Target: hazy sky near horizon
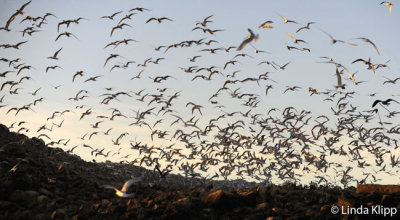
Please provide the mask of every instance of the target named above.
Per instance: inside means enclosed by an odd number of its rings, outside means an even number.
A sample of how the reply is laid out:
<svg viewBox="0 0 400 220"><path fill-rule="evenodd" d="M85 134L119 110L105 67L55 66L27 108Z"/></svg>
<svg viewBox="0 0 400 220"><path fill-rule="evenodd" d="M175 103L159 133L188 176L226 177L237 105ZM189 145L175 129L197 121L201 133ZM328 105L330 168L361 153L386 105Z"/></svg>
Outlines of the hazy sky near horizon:
<svg viewBox="0 0 400 220"><path fill-rule="evenodd" d="M174 103L173 108L177 114L188 120L194 116L199 119L199 127L204 128L210 119L226 112L250 110L241 101L231 98L229 90L219 95L218 101L225 108L217 108L209 100L210 96L217 91L234 71L238 70L237 79L256 77L267 70L272 81L259 83L252 82L241 85L240 93L258 93L261 102L252 112L264 114L268 110L275 107L281 110L291 105L300 110L310 110L314 117L323 114L334 119L331 109L337 102L322 101L328 96L309 95L308 88L312 87L320 91L333 90L336 84L335 65L324 63L323 56L331 57L355 75L356 80L365 82L355 86L346 73L341 76L346 87L343 92L356 91L351 104L359 107L359 111L370 110L374 100L391 98L400 100L399 84L383 84L385 80L400 77L400 46L398 42L400 14L400 7L394 2L391 16L387 5L380 5L381 1L319 1L315 0L297 1L189 1L177 0L163 1L159 0L137 1L122 0L118 1L67 1L33 0L26 8L24 16L17 16L10 26L11 32L0 30L0 44L15 44L22 41L29 41L18 49L0 48L0 58L14 59L21 58L20 62L35 67L20 74L8 73L0 82L17 81L24 76L31 76L32 80L25 81L12 89L19 88L18 94L10 94L8 85L0 93L0 97L5 95L3 103L9 105L0 109L0 122L10 126L13 122L28 121L24 126L29 129L28 136L38 136L37 130L43 125L59 124L64 120L63 128L54 127L53 132L45 131L54 141L72 139L67 146L58 146L67 149L85 143L115 153L121 147L123 153L111 159L119 162L123 156L130 154L129 161L138 158L137 152L131 152L129 143L140 140L151 145L167 145L170 141L161 139L150 140L151 130L145 126L127 126L135 121L135 111L144 111L158 105L149 104L150 98L141 103L133 93L145 89L143 93L158 94L159 88L170 88L164 93L167 99L180 90L180 96ZM258 53L249 45L239 52L233 49L228 53L220 49L214 55L201 49L237 46L249 35L248 28L260 35L259 41L251 44L258 49L269 53ZM215 66L223 74L217 74L210 80L197 79L192 81L196 73L185 73L182 69L190 66L207 67ZM11 15L26 1L0 0L0 27L4 26ZM20 22L28 15L34 17L46 14L51 13L57 17L48 16L46 23L31 36L20 33L26 28L33 25L30 21ZM168 140L179 126L169 126L176 118L168 115L148 116L148 123L152 124L161 119L160 130L169 130ZM200 40L217 40L209 46L205 45L156 51L154 47L167 46L187 40ZM151 10L142 12L136 11L131 20L123 21L131 26L116 30L111 37L111 31L131 8L142 7ZM210 15L213 22L207 24L207 28L224 30L211 35L198 30L192 31L198 21ZM109 92L104 88L113 88L112 93L120 91L129 93L133 97L121 96L106 105L100 103L105 96L100 96ZM32 107L32 111L22 111L17 115L6 112L12 107L20 107L42 97L43 101ZM374 73L361 62L351 63L360 58L379 64L387 62L388 68L380 68ZM118 117L114 120L95 118L100 115L112 116L110 108L118 108L127 118ZM73 152L88 160L94 159L87 148L80 147ZM60 21L84 17L78 24L72 23L68 28L63 24L57 33L57 25ZM103 48L110 42L130 38L136 41L114 47ZM78 101L67 100L83 89L88 91L88 98ZM395 125L400 123L399 117L387 118L385 110L380 108L381 121L389 121ZM239 62L224 69L224 64L232 59L237 53L245 53L251 56L235 58ZM280 65L290 62L284 70L267 65L258 65L262 61L273 61ZM341 43L331 44L329 36L320 30L326 31L336 39L358 44L354 46ZM185 106L189 101L203 106L201 114ZM165 58L157 64L151 63L145 67L136 66L151 58ZM111 142L124 132L130 133L123 140L121 146L116 146ZM174 21L154 22L145 23L150 17L168 17ZM294 50L288 51L282 40L291 46L309 48L311 52ZM153 83L154 77L167 75L174 77L160 83ZM378 46L380 54L369 44L356 38L366 37ZM258 28L260 24L269 20L273 21L271 30ZM135 61L129 67L110 70L113 65L120 65L129 61ZM0 73L14 69L5 62L0 62ZM47 120L56 111L62 111L68 109L72 112ZM294 44L287 32L308 43ZM99 132L90 140L81 141L83 134ZM99 18L119 11L123 11L112 20ZM71 32L77 38L64 36L55 41L58 35L66 31ZM299 91L283 93L288 86L300 86ZM81 69L85 75L72 82L72 76ZM295 31L309 22L314 22L309 30ZM58 60L46 59L61 48ZM94 113L80 120L81 114L91 108ZM103 65L111 53L121 55ZM88 77L101 76L96 82L84 82ZM285 24L279 14L297 22ZM365 126L369 128L377 125L378 117ZM46 72L46 67L55 65L62 67ZM103 121L97 130L90 126L99 121ZM143 70L141 79L129 80ZM110 126L114 128L108 136L103 134ZM194 55L201 55L195 62L188 61ZM28 94L41 87L36 97ZM265 91L266 85L273 85L267 96ZM394 111L400 106L395 103L388 108ZM399 151L393 149L393 155L399 155ZM249 133L249 125L242 132ZM374 98L367 95L377 92ZM101 161L107 158L95 157ZM344 137L343 143L350 141ZM331 126L336 124L332 119ZM58 89L51 87L60 85ZM233 123L227 119L225 123Z"/></svg>

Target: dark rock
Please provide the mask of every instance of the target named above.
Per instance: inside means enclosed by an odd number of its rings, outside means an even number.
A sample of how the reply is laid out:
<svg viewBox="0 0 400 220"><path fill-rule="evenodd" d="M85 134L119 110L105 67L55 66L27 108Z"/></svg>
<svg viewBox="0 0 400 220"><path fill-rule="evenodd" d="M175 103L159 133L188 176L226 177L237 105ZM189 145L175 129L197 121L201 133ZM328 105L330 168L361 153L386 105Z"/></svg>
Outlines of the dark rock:
<svg viewBox="0 0 400 220"><path fill-rule="evenodd" d="M358 185L356 191L357 194L370 194L374 193L385 194L393 194L400 193L400 186L398 185L383 185L365 184L360 184L362 185Z"/></svg>
<svg viewBox="0 0 400 220"><path fill-rule="evenodd" d="M206 203L217 204L220 200L222 197L224 193L222 190L217 190L215 191L210 193L206 196L203 198L203 202Z"/></svg>
<svg viewBox="0 0 400 220"><path fill-rule="evenodd" d="M48 197L44 195L41 195L37 197L37 201L40 206L46 206L49 199Z"/></svg>

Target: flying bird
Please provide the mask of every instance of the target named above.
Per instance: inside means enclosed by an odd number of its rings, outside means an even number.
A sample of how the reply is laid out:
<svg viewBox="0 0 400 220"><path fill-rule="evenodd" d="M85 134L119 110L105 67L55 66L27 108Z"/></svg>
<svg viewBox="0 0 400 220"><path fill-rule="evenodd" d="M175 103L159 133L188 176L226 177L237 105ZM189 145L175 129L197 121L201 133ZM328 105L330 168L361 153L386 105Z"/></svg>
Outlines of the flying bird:
<svg viewBox="0 0 400 220"><path fill-rule="evenodd" d="M54 66L48 66L46 69L46 73L50 70L48 69L53 69L53 70L57 68L64 69L61 67L56 65Z"/></svg>
<svg viewBox="0 0 400 220"><path fill-rule="evenodd" d="M307 43L303 40L295 38L292 34L291 34L287 32L286 32L288 36L289 36L294 40L294 44L295 42L296 44L300 42Z"/></svg>
<svg viewBox="0 0 400 220"><path fill-rule="evenodd" d="M301 27L295 32L297 33L304 29L306 29L310 30L310 26L311 24L315 24L315 22L308 22L306 26L302 27Z"/></svg>
<svg viewBox="0 0 400 220"><path fill-rule="evenodd" d="M90 81L96 81L98 77L99 78L103 76L101 75L93 77L92 77L85 80L84 83Z"/></svg>
<svg viewBox="0 0 400 220"><path fill-rule="evenodd" d="M245 40L241 43L237 49L237 51L238 51L242 50L245 46L253 41L253 40L256 41L259 39L259 35L257 34L256 36L251 29L248 29L248 30L250 34L250 36L247 36Z"/></svg>
<svg viewBox="0 0 400 220"><path fill-rule="evenodd" d="M379 51L377 47L372 41L368 39L363 37L358 37L360 38L354 38L357 39L363 40L363 41L368 43L372 45L379 55L380 55Z"/></svg>
<svg viewBox="0 0 400 220"><path fill-rule="evenodd" d="M73 75L72 82L74 82L74 80L75 80L77 76L79 76L83 77L83 72L85 71L80 70L82 71L78 71Z"/></svg>
<svg viewBox="0 0 400 220"><path fill-rule="evenodd" d="M273 28L270 24L274 23L272 22L274 21L267 21L265 22L264 22L257 27L260 28L267 28L272 29Z"/></svg>
<svg viewBox="0 0 400 220"><path fill-rule="evenodd" d="M368 61L360 58L361 59L357 59L352 62L352 64L358 62L362 62L368 66L368 69L372 69L375 74L375 65L371 63L371 61L369 57Z"/></svg>
<svg viewBox="0 0 400 220"><path fill-rule="evenodd" d="M334 86L335 89L342 88L340 89L345 89L345 84L342 84L342 80L338 67L336 67L336 73L337 81L337 85Z"/></svg>
<svg viewBox="0 0 400 220"><path fill-rule="evenodd" d="M21 6L20 9L16 10L16 11L9 19L6 23L5 27L3 28L7 31L10 31L9 27L11 23L16 17L16 16L21 15L21 17L24 13L24 11L23 11L25 8L27 6L32 2L30 1L26 3Z"/></svg>
<svg viewBox="0 0 400 220"><path fill-rule="evenodd" d="M166 17L156 18L157 17L153 17L149 19L146 21L146 24L152 21L153 20L158 21L156 22L161 23L164 21L162 20L174 21Z"/></svg>
<svg viewBox="0 0 400 220"><path fill-rule="evenodd" d="M136 10L141 12L146 11L152 11L150 10L145 8L139 7L135 7L137 8L133 8L128 11L130 12Z"/></svg>
<svg viewBox="0 0 400 220"><path fill-rule="evenodd" d="M55 52L53 56L47 58L50 59L58 60L58 57L57 57L60 52L63 48L61 48Z"/></svg>
<svg viewBox="0 0 400 220"><path fill-rule="evenodd" d="M125 26L131 27L129 24L123 23L121 24L120 24L112 28L112 30L110 34L110 38L112 36L115 30L120 29L121 29Z"/></svg>
<svg viewBox="0 0 400 220"><path fill-rule="evenodd" d="M390 98L384 101L380 100L375 100L372 105L372 109L373 108L379 103L380 103L387 106L391 103L389 102L393 102L392 101L397 103L400 104L399 102Z"/></svg>
<svg viewBox="0 0 400 220"><path fill-rule="evenodd" d="M332 38L334 37L325 31L319 28L319 30L326 34L327 35L331 38L331 44L334 44L338 42L347 44L351 46L357 46L357 44L355 44L341 40L336 40L338 39Z"/></svg>
<svg viewBox="0 0 400 220"><path fill-rule="evenodd" d="M137 179L133 179L126 181L121 189L122 190L119 190L116 188L110 185L103 185L100 187L104 188L111 189L115 190L115 194L119 197L130 197L134 195L134 193L132 193L128 194L127 192L132 184L136 183L137 182L141 181L141 178L135 178Z"/></svg>
<svg viewBox="0 0 400 220"><path fill-rule="evenodd" d="M392 3L388 1L384 1L379 4L382 5L384 4L388 6L390 15L391 15L392 9Z"/></svg>
<svg viewBox="0 0 400 220"><path fill-rule="evenodd" d="M385 77L387 80L383 82L383 85L387 83L396 84L396 83L400 78L400 77L398 77L394 79L389 79Z"/></svg>
<svg viewBox="0 0 400 220"><path fill-rule="evenodd" d="M214 15L209 15L211 16L206 16L208 17L204 18L202 22L200 21L196 21L196 25L199 25L200 23L201 26L206 27L207 23L209 23L214 22L207 19L209 19Z"/></svg>
<svg viewBox="0 0 400 220"><path fill-rule="evenodd" d="M116 54L110 54L110 55L106 60L104 64L104 68L109 61L110 60L117 57L120 57L120 55Z"/></svg>
<svg viewBox="0 0 400 220"><path fill-rule="evenodd" d="M113 20L115 16L123 12L124 11L118 11L120 12L116 12L109 16L103 16L99 18L107 18L111 20Z"/></svg>
<svg viewBox="0 0 400 220"><path fill-rule="evenodd" d="M283 93L285 93L290 90L291 91L298 91L296 90L300 89L302 88L298 86L294 86L292 87L286 86L287 90L286 88Z"/></svg>
<svg viewBox="0 0 400 220"><path fill-rule="evenodd" d="M278 14L284 21L285 25L287 23L292 23L299 24L297 22L293 20L289 20L285 17L279 14Z"/></svg>
<svg viewBox="0 0 400 220"><path fill-rule="evenodd" d="M56 39L55 41L57 41L60 37L64 36L71 37L72 36L78 40L79 40L75 35L69 32L65 32L60 34L59 34Z"/></svg>

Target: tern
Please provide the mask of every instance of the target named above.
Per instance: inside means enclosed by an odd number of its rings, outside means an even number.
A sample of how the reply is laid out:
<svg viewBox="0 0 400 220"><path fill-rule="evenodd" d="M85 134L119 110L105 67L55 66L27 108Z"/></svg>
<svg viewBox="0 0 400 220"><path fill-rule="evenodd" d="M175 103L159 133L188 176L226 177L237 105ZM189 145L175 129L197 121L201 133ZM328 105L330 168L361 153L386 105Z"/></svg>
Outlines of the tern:
<svg viewBox="0 0 400 220"><path fill-rule="evenodd" d="M379 103L380 103L387 106L389 105L391 101L395 102L400 104L398 101L394 100L389 98L389 99L382 101L384 100L375 100L373 103L372 108L373 108Z"/></svg>
<svg viewBox="0 0 400 220"><path fill-rule="evenodd" d="M389 8L389 12L391 16L392 9L391 11L392 5L392 3L388 1L384 1L379 4L382 5L384 4L388 6Z"/></svg>
<svg viewBox="0 0 400 220"><path fill-rule="evenodd" d="M336 67L336 73L337 81L337 85L334 86L335 89L342 88L340 89L345 89L345 84L342 84L342 81L340 73L338 69L338 67Z"/></svg>
<svg viewBox="0 0 400 220"><path fill-rule="evenodd" d="M293 22L291 23L299 24L297 22L293 20L289 20L285 17L280 14L278 14L284 21L285 25L287 23Z"/></svg>
<svg viewBox="0 0 400 220"><path fill-rule="evenodd" d="M380 55L379 51L377 47L372 41L368 39L363 37L358 37L360 38L356 38L354 39L358 39L362 40L367 43L371 44L377 52L378 54L379 55Z"/></svg>
<svg viewBox="0 0 400 220"><path fill-rule="evenodd" d="M16 11L9 19L6 23L5 27L3 28L7 31L10 31L9 27L12 21L14 21L15 18L19 15L21 15L21 17L24 13L24 11L23 11L25 8L27 6L32 2L30 1L26 3L21 6L20 9L16 10Z"/></svg>
<svg viewBox="0 0 400 220"><path fill-rule="evenodd" d="M320 30L321 31L327 35L331 38L331 44L335 44L335 43L339 42L347 44L351 46L357 46L357 44L355 44L341 40L336 40L338 39L332 38L334 37L327 32L319 28Z"/></svg>
<svg viewBox="0 0 400 220"><path fill-rule="evenodd" d="M259 39L259 35L258 34L256 35L253 33L251 29L248 29L248 30L250 34L250 36L246 37L246 38L240 45L237 49L237 51L238 51L242 50L245 46L254 40L255 41L257 41Z"/></svg>
<svg viewBox="0 0 400 220"><path fill-rule="evenodd" d="M134 193L132 193L128 194L127 192L130 186L135 183L141 181L141 178L136 178L138 179L131 179L125 182L123 186L120 190L110 185L103 185L101 186L102 188L113 189L115 190L115 194L120 197L130 197L134 195Z"/></svg>
<svg viewBox="0 0 400 220"><path fill-rule="evenodd" d="M258 26L258 28L267 28L272 29L273 28L270 24L274 23L272 22L274 21L267 21L263 23Z"/></svg>

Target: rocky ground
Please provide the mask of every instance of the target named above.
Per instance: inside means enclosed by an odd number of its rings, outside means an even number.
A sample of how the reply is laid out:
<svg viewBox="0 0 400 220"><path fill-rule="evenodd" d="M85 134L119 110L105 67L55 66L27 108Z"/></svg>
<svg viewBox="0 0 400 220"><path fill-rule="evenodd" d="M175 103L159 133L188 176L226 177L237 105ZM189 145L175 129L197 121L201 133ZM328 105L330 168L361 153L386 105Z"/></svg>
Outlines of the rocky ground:
<svg viewBox="0 0 400 220"><path fill-rule="evenodd" d="M378 219L382 218L384 214L365 215L331 214L332 206L355 207L372 207L377 204L383 207L393 207L400 211L400 194L395 186L388 186L382 190L377 190L376 186L365 185L357 188L342 189L338 188L306 187L292 185L239 188L228 188L219 182L203 184L195 183L180 176L167 175L167 180L160 181L157 173L126 164L102 163L92 163L81 160L78 156L71 155L58 148L47 148L42 140L34 138L30 139L23 135L10 132L7 127L0 124L0 219ZM128 193L135 193L131 198L118 198L112 190L99 187L104 184L110 184L120 188L127 179L143 176L143 181L136 183L129 189ZM391 218L400 219L399 212Z"/></svg>

